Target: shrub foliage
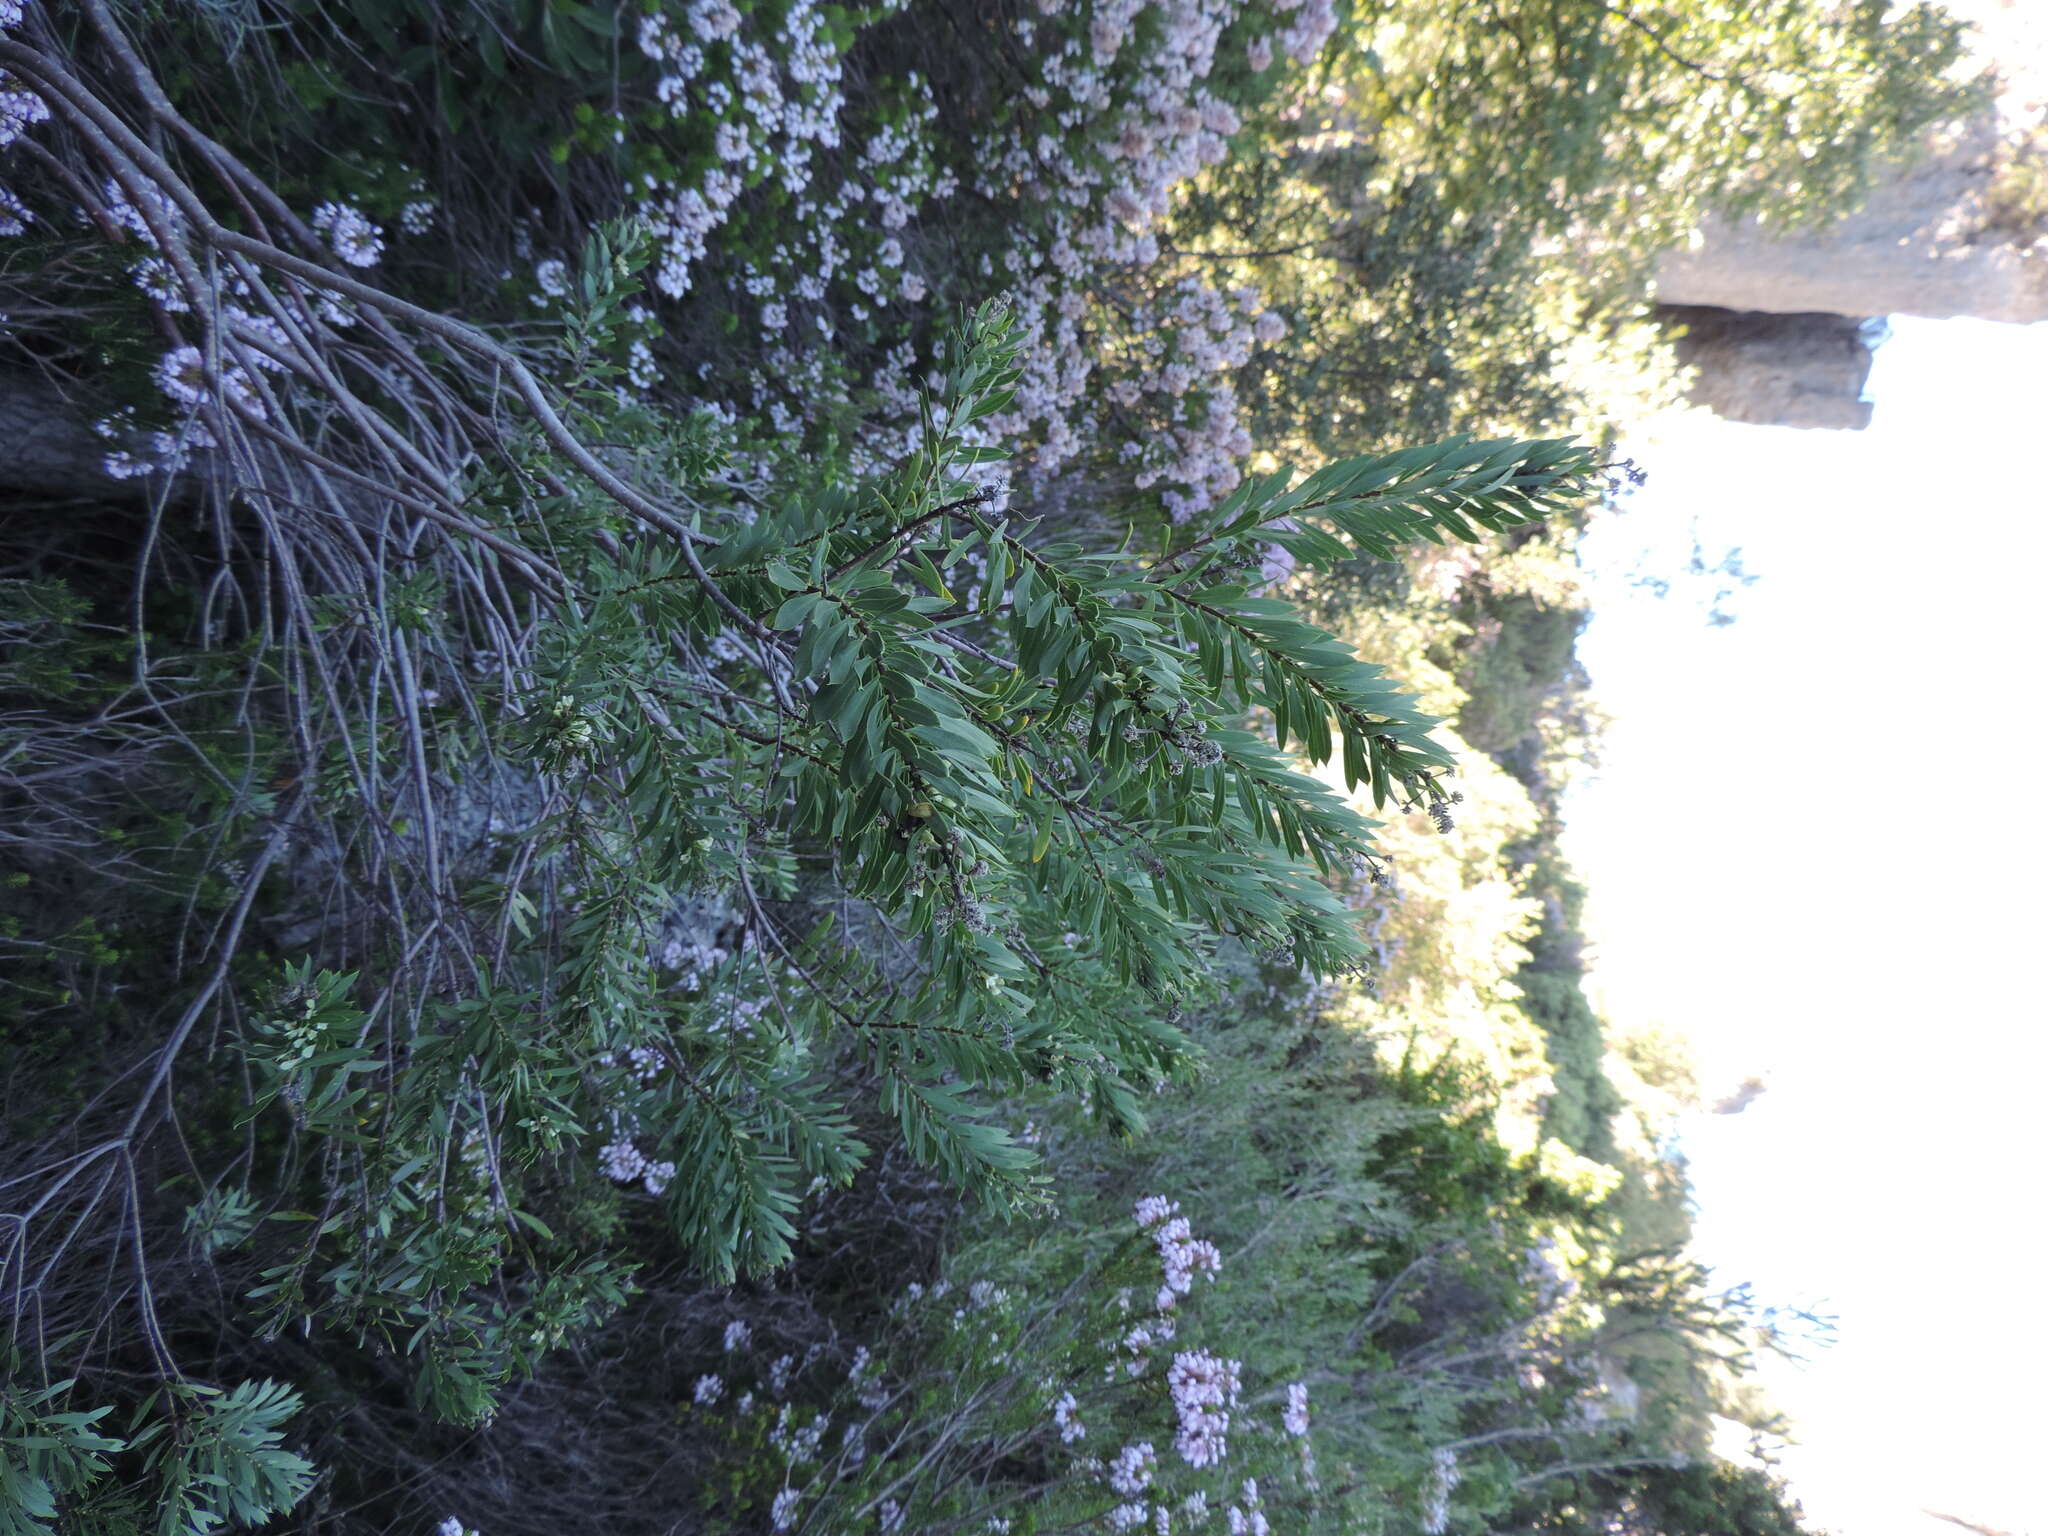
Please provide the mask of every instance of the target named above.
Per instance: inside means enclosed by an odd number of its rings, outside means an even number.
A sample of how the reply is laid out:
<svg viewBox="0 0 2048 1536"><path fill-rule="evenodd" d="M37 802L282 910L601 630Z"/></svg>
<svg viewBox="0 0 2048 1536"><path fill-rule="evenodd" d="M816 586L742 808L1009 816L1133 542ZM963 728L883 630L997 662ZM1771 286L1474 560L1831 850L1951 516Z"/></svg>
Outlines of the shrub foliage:
<svg viewBox="0 0 2048 1536"><path fill-rule="evenodd" d="M0 1534L410 1520L464 1447L497 1456L498 1526L565 1517L512 1496L512 1461L585 1460L577 1431L532 1408L543 1383L682 1434L712 1527L1085 1522L1193 1518L1206 1451L1158 1473L1132 1440L1106 1475L1052 1406L1204 1446L1241 1391L1163 1354L1187 1266L1219 1268L1192 1228L1123 1229L1141 1156L1227 1238L1242 1286L1300 1321L1287 1381L1254 1366L1267 1489L1215 1486L1235 1530L1289 1517L1446 1530L1453 1500L1518 1513L1551 1466L1483 1447L1577 1443L1509 1385L1540 1353L1557 1403L1599 1376L1561 1268L1527 1259L1595 1226L1596 1173L1502 1143L1479 1066L1417 1045L1388 1073L1319 1010L1390 964L1380 812L1454 821L1443 724L1335 619L1406 588L1427 551L1514 547L1597 500L1607 466L1563 427L1586 403L1549 365L1568 315L1620 302L1539 259L1529 179L1559 180L1596 248L1671 234L1712 194L1762 207L1766 171L1798 160L1839 201L1869 158L1965 98L1932 77L1956 39L1941 17L1780 5L1754 29L1568 5L1512 41L1583 92L1504 68L1494 8L1106 0L1078 8L714 0L0 4L0 406L27 414L0 539L0 927L8 1081L0 1111ZM655 1385L619 1408L603 1373L676 1369L600 1342L651 1327L688 1359L752 1295L805 1358L723 1420ZM1756 144L1630 227L1600 145L1637 142L1628 176L1667 189L1676 140L1639 131L1686 77L1694 116L1741 103ZM1530 987L1592 1151L1607 1150L1597 1021L1563 969ZM1461 845L1489 932L1457 953L1521 952L1513 870ZM1494 698L1499 751L1535 740L1551 667L1540 646ZM952 1318L899 1306L881 1234L975 1301ZM1149 1099L1188 1146L1251 1145L1235 1184L1144 1151ZM787 1383L843 1354L840 1319L899 1362L849 1368L801 1417ZM1672 1272L1644 1313L1709 1334L1725 1320L1697 1275ZM1829 110L1765 110L1787 60L1826 58ZM1542 142L1488 221L1482 182L1503 135ZM1436 978L1407 989L1501 1016L1506 977ZM817 1437L849 1398L889 1449L846 1439L827 1479ZM1136 1348L1116 1289L1167 1268ZM1637 1272L1597 1242L1576 1253L1589 1277ZM1568 647L1576 616L1544 610L1541 634Z"/></svg>

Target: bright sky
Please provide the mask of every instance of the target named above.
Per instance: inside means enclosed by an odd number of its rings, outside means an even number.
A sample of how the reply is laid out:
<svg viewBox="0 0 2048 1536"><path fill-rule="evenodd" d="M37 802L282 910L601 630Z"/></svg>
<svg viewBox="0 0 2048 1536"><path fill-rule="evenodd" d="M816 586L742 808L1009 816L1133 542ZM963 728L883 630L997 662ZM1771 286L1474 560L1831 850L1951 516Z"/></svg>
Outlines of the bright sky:
<svg viewBox="0 0 2048 1536"><path fill-rule="evenodd" d="M1590 888L1597 990L1612 1020L1663 1020L1693 1037L1710 1094L1761 1072L1771 1087L1740 1116L1698 1116L1682 1133L1699 1201L1698 1250L1728 1280L1752 1279L1767 1300L1826 1303L1842 1320L1838 1344L1774 1382L1777 1400L1801 1425L1785 1466L1814 1526L1849 1536L1956 1536L1929 1508L2001 1531L2048 1536L2048 1243L2042 1143L2048 1043L2048 795L2043 795L2048 587L2048 327L1899 319L1873 370L1874 424L1862 434L1762 428L1688 418L1631 450L1652 476L1626 513L1593 532L1586 550L1596 617L1581 648L1611 725L1598 778L1573 791L1569 847ZM1716 629L1682 589L1662 601L1627 580L1642 559L1658 574L1683 568L1695 526L1711 560L1734 545L1757 582L1733 598L1734 625Z"/></svg>

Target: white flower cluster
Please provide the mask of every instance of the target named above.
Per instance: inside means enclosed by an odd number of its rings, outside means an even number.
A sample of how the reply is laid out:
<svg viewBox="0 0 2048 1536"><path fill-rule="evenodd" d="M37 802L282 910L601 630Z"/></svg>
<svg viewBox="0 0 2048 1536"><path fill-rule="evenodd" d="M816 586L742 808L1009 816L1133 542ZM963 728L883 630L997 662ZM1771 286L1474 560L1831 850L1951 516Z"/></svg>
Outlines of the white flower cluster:
<svg viewBox="0 0 2048 1536"><path fill-rule="evenodd" d="M157 228L162 228L175 235L183 229L184 219L174 205L153 183L143 183L141 204L131 200L120 182L110 176L101 185L101 201L108 218L117 226L152 248L158 246Z"/></svg>
<svg viewBox="0 0 2048 1536"><path fill-rule="evenodd" d="M1231 1410L1237 1403L1241 1387L1241 1362L1222 1359L1201 1349L1178 1353L1168 1371L1168 1387L1178 1421L1175 1448L1189 1465L1199 1468L1217 1465L1226 1453Z"/></svg>
<svg viewBox="0 0 2048 1536"><path fill-rule="evenodd" d="M104 440L117 443L126 441L127 446L112 448L103 455L102 472L115 479L135 478L154 473L175 473L187 465L191 452L214 446L214 439L203 421L195 416L188 416L175 432L159 430L141 434L136 430L132 406L93 423L93 431Z"/></svg>
<svg viewBox="0 0 2048 1536"><path fill-rule="evenodd" d="M246 280L232 276L224 285L228 303L217 290L196 295L214 309L221 360L213 371L200 347L188 344L172 347L159 361L152 376L162 396L184 418L175 430L136 434L131 411L101 422L96 429L104 439L127 442L107 454L102 465L107 473L121 479L156 472L173 473L185 467L191 452L217 446L214 433L200 414L227 406L244 416L264 420L270 411L255 381L256 372L281 373L297 367L302 354L292 332L276 316L251 311L235 300L250 300L253 291ZM182 234L183 220L152 188L140 208L110 179L104 186L104 209L110 220L148 246L157 249L160 233L175 240ZM166 316L192 312L196 298L169 259L152 253L129 267L131 280ZM348 323L349 317L329 299L321 298L295 318L302 328Z"/></svg>
<svg viewBox="0 0 2048 1536"><path fill-rule="evenodd" d="M751 1326L743 1320L735 1320L727 1325L723 1333L722 1348L728 1353L745 1348L751 1338Z"/></svg>
<svg viewBox="0 0 2048 1536"><path fill-rule="evenodd" d="M1449 1447L1441 1447L1432 1453L1431 1479L1423 1504L1422 1528L1426 1536L1441 1536L1449 1524L1449 1499L1453 1490L1462 1479L1455 1450Z"/></svg>
<svg viewBox="0 0 2048 1536"><path fill-rule="evenodd" d="M383 254L383 231L352 204L329 200L317 206L311 217L311 226L328 244L338 258L348 265L363 268L375 266Z"/></svg>
<svg viewBox="0 0 2048 1536"><path fill-rule="evenodd" d="M138 290L145 294L158 308L168 313L188 313L192 307L189 297L171 264L160 256L148 256L130 268L130 276Z"/></svg>
<svg viewBox="0 0 2048 1536"><path fill-rule="evenodd" d="M1180 1208L1178 1202L1170 1201L1162 1196L1153 1195L1140 1198L1134 1205L1133 1216L1136 1225L1142 1230L1148 1229L1160 1222L1178 1213Z"/></svg>
<svg viewBox="0 0 2048 1536"><path fill-rule="evenodd" d="M628 1138L620 1137L599 1150L600 1167L607 1177L621 1183L641 1182L648 1194L658 1196L665 1192L676 1171L674 1162L651 1160L638 1150Z"/></svg>
<svg viewBox="0 0 2048 1536"><path fill-rule="evenodd" d="M696 1405L705 1406L715 1404L722 1398L725 1384L722 1378L716 1374L706 1374L698 1377L693 1388L693 1401Z"/></svg>
<svg viewBox="0 0 2048 1536"><path fill-rule="evenodd" d="M772 1503L770 1512L773 1529L779 1532L788 1530L794 1522L796 1507L800 1498L800 1491L792 1487L786 1487L777 1493Z"/></svg>
<svg viewBox="0 0 2048 1536"><path fill-rule="evenodd" d="M1016 295L1024 368L1011 408L990 423L999 436L1036 437L1032 469L1049 476L1078 454L1095 428L1088 396L1104 393L1125 410L1143 399L1171 425L1143 449L1141 488L1165 483L1168 511L1184 518L1228 492L1239 478L1236 463L1249 451L1229 371L1286 333L1284 323L1241 289L1227 298L1193 275L1181 280L1179 312L1205 307L1228 312L1221 327L1205 328L1203 316L1132 306L1123 296L1161 261L1155 227L1190 177L1224 159L1241 120L1209 86L1221 37L1244 19L1242 0L1100 0L1083 25L1019 20L1014 27L1025 50L1037 45L1038 82L1023 93L1037 115L1020 111L979 146L977 189L993 201L1021 196L1042 206L1045 228L1026 220L999 262ZM1296 58L1312 57L1335 27L1329 0L1294 0L1280 7L1283 45Z"/></svg>
<svg viewBox="0 0 2048 1536"><path fill-rule="evenodd" d="M880 1366L866 1346L860 1346L856 1351L849 1369L848 1381L856 1390L856 1401L870 1413L878 1412L888 1404L891 1394L882 1374Z"/></svg>
<svg viewBox="0 0 2048 1536"><path fill-rule="evenodd" d="M50 113L48 105L44 98L4 69L0 69L0 148L12 143L32 127L48 120Z"/></svg>
<svg viewBox="0 0 2048 1536"><path fill-rule="evenodd" d="M792 299L818 302L848 264L851 244L878 253L884 245L873 229L901 229L920 202L939 187L918 135L904 121L888 121L854 159L853 172L836 188L820 194L815 159L841 148L844 101L841 55L824 8L813 0L795 0L767 27L729 0L695 0L642 18L638 35L640 50L661 68L654 93L673 118L702 120L709 126L715 163L689 182L650 171L628 190L662 242L656 284L673 299L691 291L711 234L730 220L741 189L772 175L791 200L805 250L785 242L773 251L773 272L747 267L743 284L754 298L769 300L760 310L763 331L772 336L790 324ZM869 301L883 302L873 265L859 271ZM914 75L909 83L926 98L919 126L936 114L927 88ZM856 205L871 197L877 205L875 219L863 218ZM901 265L901 244L879 262L884 268ZM905 278L899 289L922 289Z"/></svg>
<svg viewBox="0 0 2048 1536"><path fill-rule="evenodd" d="M435 1529L434 1536L479 1536L478 1531L467 1527L459 1517L451 1514L442 1521Z"/></svg>
<svg viewBox="0 0 2048 1536"><path fill-rule="evenodd" d="M530 297L535 306L545 307L550 301L558 301L569 294L569 270L565 261L559 258L548 258L537 263L534 272L534 280L537 292Z"/></svg>
<svg viewBox="0 0 2048 1536"><path fill-rule="evenodd" d="M1155 1306L1162 1312L1171 1310L1191 1288L1196 1274L1205 1274L1213 1279L1220 1270L1220 1253L1212 1242L1193 1238L1187 1218L1178 1215L1179 1205L1156 1195L1141 1198L1134 1209L1134 1218L1142 1231L1157 1227L1154 1238L1163 1269L1163 1283L1155 1297Z"/></svg>
<svg viewBox="0 0 2048 1536"><path fill-rule="evenodd" d="M1231 1536L1270 1536L1270 1524L1263 1510L1261 1496L1255 1479L1246 1478L1239 1493L1243 1503L1227 1508L1227 1528Z"/></svg>
<svg viewBox="0 0 2048 1536"><path fill-rule="evenodd" d="M1289 57L1299 63L1306 63L1318 55L1336 28L1335 6L1328 0L1276 0L1275 9L1284 15L1291 14L1293 19L1280 36L1281 46ZM1253 59L1253 68L1261 70L1266 67Z"/></svg>
<svg viewBox="0 0 2048 1536"><path fill-rule="evenodd" d="M658 1048L647 1046L633 1046L622 1052L604 1052L597 1059L604 1066L616 1068L623 1067L634 1079L643 1084L657 1080L666 1068L666 1059Z"/></svg>
<svg viewBox="0 0 2048 1536"><path fill-rule="evenodd" d="M244 344L240 353L252 365L265 371L276 372L286 369L296 356L296 345L282 324L272 316L254 314L229 306L222 317L236 340Z"/></svg>
<svg viewBox="0 0 2048 1536"><path fill-rule="evenodd" d="M1016 178L1042 200L1108 215L1138 233L1168 213L1175 188L1205 165L1220 163L1239 124L1234 111L1204 87L1215 62L1215 46L1240 7L1236 0L1166 0L1149 8L1140 0L1101 0L1086 27L1053 38L1041 58L1033 105L1043 104L1062 134L1019 132L998 150L985 184L993 196L997 177ZM1160 13L1149 19L1152 47L1125 51L1140 10ZM1062 139L1107 148L1102 158L1067 154ZM1113 239L1107 226L1097 226L1089 234ZM1025 21L1019 29L1029 39L1033 24Z"/></svg>
<svg viewBox="0 0 2048 1536"><path fill-rule="evenodd" d="M1183 520L1233 489L1241 476L1238 465L1253 446L1240 417L1232 372L1249 361L1257 346L1285 334L1284 321L1265 309L1256 290L1241 285L1225 293L1190 275L1131 313L1125 338L1125 372L1105 390L1110 401L1124 407L1149 406L1148 419L1162 413L1170 425L1150 446L1131 444L1139 468L1134 482L1140 490L1163 483L1188 489L1171 489L1162 498L1175 521Z"/></svg>
<svg viewBox="0 0 2048 1536"><path fill-rule="evenodd" d="M189 409L198 407L210 398L210 388L206 379L203 354L196 346L182 345L165 354L153 372L153 377L160 391L175 404Z"/></svg>
<svg viewBox="0 0 2048 1536"><path fill-rule="evenodd" d="M163 355L152 375L160 390L172 403L190 413L215 402L203 354L195 345L181 345ZM232 363L220 371L221 395L249 415L261 419L268 413L248 371ZM245 329L281 345L286 343L274 323L251 316L238 316L231 310L228 317L232 325L238 317ZM247 353L262 366L276 368L282 364L251 347Z"/></svg>
<svg viewBox="0 0 2048 1536"><path fill-rule="evenodd" d="M685 988L706 985L731 955L725 947L693 941L688 930L673 931L651 955L653 962L662 969L678 973L674 985Z"/></svg>
<svg viewBox="0 0 2048 1536"><path fill-rule="evenodd" d="M1137 1498L1151 1485L1157 1464L1155 1449L1149 1442L1139 1442L1123 1448L1111 1462L1107 1472L1107 1480L1113 1492L1127 1499Z"/></svg>
<svg viewBox="0 0 2048 1536"><path fill-rule="evenodd" d="M626 371L628 380L634 389L644 393L652 389L659 380L660 372L650 342L644 337L637 337L630 343Z"/></svg>
<svg viewBox="0 0 2048 1536"><path fill-rule="evenodd" d="M922 302L929 287L901 233L930 198L949 196L957 182L936 161L929 130L939 111L927 81L914 74L884 83L863 141L845 143L842 50L851 38L830 7L810 0L768 8L742 0L659 0L636 29L640 52L657 66L652 91L667 117L712 140L710 164L653 133L648 144L628 143L629 119L614 114L614 141L628 146L627 199L656 235L655 287L675 300L695 290L715 237L728 226L729 282L750 297L762 339L772 343L791 331L809 349L832 339L827 299L838 299L858 325L884 306ZM797 375L807 361L758 380L753 410L785 414L777 430L794 429L807 409L826 410L849 399L844 378L821 391ZM744 189L771 179L781 183L771 245L749 248L756 229L740 200ZM629 383L644 392L659 380L651 327L629 345ZM536 305L552 300L550 268L537 273Z"/></svg>
<svg viewBox="0 0 2048 1536"><path fill-rule="evenodd" d="M1309 1428L1309 1398L1306 1384L1298 1382L1289 1385L1286 1390L1286 1404L1282 1416L1282 1423L1286 1433L1297 1438L1306 1436Z"/></svg>
<svg viewBox="0 0 2048 1536"><path fill-rule="evenodd" d="M769 1444L783 1454L792 1466L804 1464L816 1459L830 1423L830 1415L820 1412L804 1425L792 1428L792 1407L785 1403L779 1411L776 1423L769 1432Z"/></svg>
<svg viewBox="0 0 2048 1536"><path fill-rule="evenodd" d="M1170 1315L1161 1315L1132 1326L1123 1336L1121 1343L1130 1356L1124 1363L1125 1374L1132 1378L1143 1375L1149 1364L1149 1352L1154 1345L1173 1341L1176 1330L1174 1320ZM1108 1373L1113 1380L1115 1370L1112 1364Z"/></svg>
<svg viewBox="0 0 2048 1536"><path fill-rule="evenodd" d="M1261 588L1277 587L1287 582L1294 574L1297 563L1294 553L1278 543L1267 542L1263 546L1258 578ZM1296 531L1297 526L1292 519L1280 518L1265 525L1266 529L1286 532Z"/></svg>
<svg viewBox="0 0 2048 1536"><path fill-rule="evenodd" d="M1085 1437L1086 1431L1085 1426L1079 1415L1077 1401L1072 1391L1064 1393L1052 1403L1051 1408L1053 1419L1062 1443L1071 1444Z"/></svg>
<svg viewBox="0 0 2048 1536"><path fill-rule="evenodd" d="M1156 1298L1156 1304L1162 1312L1175 1305L1178 1297L1188 1294L1196 1274L1204 1274L1213 1279L1220 1270L1220 1254L1212 1241L1192 1238L1186 1218L1177 1217L1162 1225L1156 1240L1163 1268L1165 1282Z"/></svg>

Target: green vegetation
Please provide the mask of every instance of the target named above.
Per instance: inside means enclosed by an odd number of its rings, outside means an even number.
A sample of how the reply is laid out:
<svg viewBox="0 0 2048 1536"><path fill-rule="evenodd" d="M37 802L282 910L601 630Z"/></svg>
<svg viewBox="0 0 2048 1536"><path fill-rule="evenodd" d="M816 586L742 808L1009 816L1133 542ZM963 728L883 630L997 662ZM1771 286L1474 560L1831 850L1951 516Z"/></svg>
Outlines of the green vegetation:
<svg viewBox="0 0 2048 1536"><path fill-rule="evenodd" d="M0 1297L0 1533L1140 1530L1790 1532L1797 1514L1772 1479L1705 1459L1705 1428L1785 1322L1685 1259L1684 1172L1659 1150L1685 1069L1653 1038L1613 1040L1581 990L1580 892L1557 849L1560 790L1597 735L1577 663L1573 539L1631 467L1608 461L1616 413L1674 387L1638 287L1646 260L1712 208L1815 215L1855 197L1872 162L1977 98L1948 79L1957 29L1926 8L1501 6L1098 0L1082 8L697 0L0 4L0 404L34 450L0 458Z"/></svg>

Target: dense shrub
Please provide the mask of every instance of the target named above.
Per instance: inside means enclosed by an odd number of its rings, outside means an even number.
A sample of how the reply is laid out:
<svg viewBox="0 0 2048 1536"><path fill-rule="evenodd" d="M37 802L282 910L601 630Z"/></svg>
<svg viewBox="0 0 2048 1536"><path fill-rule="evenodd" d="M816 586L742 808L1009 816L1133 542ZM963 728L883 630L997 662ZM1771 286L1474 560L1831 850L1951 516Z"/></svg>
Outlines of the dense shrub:
<svg viewBox="0 0 2048 1536"><path fill-rule="evenodd" d="M1577 610L1545 595L1604 467L1572 439L1622 387L1572 370L1649 351L1627 274L1711 198L1765 206L1776 166L1846 197L1869 157L1968 97L1933 78L1955 41L1940 18L1784 4L1750 26L1587 5L1517 18L1528 70L1501 70L1492 8L1189 0L1076 7L554 0L0 4L0 405L30 425L0 459L0 815L5 824L1 1290L0 1528L204 1531L292 1512L304 1529L769 1528L1171 1523L1202 1493L1230 1525L1441 1530L1501 1513L1580 1451L1642 1464L1586 1414L1612 1331L1588 1296L1620 1285L1642 1330L1695 1343L1727 1320L1696 1274L1654 1272L1600 1214L1604 1152L1598 1022L1543 947L1561 937L1507 846L1538 836ZM1642 134L1673 105L1750 125L1672 186L1685 133ZM1449 714L1520 782L1478 764L1452 789ZM1064 1431L1078 1412L1123 1442L1100 1466ZM691 1372L753 1329L782 1354ZM968 1304L897 1306L905 1267ZM602 1460L619 1484L565 1505L559 1486ZM1549 1055L1553 1135L1526 1113ZM1202 1451L1241 1412L1229 1474ZM688 1475L690 1507L632 1490ZM1546 151L1502 162L1501 132Z"/></svg>

